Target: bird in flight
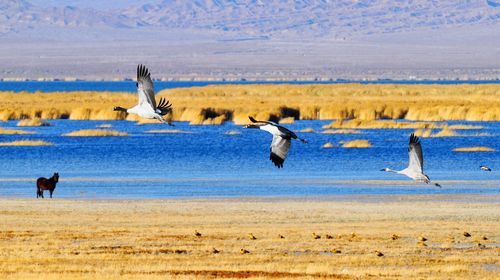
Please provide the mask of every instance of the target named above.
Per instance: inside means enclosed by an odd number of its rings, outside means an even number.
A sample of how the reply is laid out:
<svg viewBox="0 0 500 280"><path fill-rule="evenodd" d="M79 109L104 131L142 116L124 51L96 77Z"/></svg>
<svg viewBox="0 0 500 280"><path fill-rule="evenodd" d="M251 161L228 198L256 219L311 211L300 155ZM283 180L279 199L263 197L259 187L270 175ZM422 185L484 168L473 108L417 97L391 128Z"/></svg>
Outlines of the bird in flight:
<svg viewBox="0 0 500 280"><path fill-rule="evenodd" d="M250 121L254 124L249 124L244 126L244 128L254 128L266 131L273 135L273 139L270 148L270 159L274 164L277 168L282 168L290 148L292 139L297 139L304 143L307 143L307 140L299 138L295 133L282 126L270 121L259 121L254 119L253 117L249 116Z"/></svg>
<svg viewBox="0 0 500 280"><path fill-rule="evenodd" d="M164 98L160 98L158 105L155 99L155 94L152 80L148 69L144 65L140 64L137 68L137 81L136 83L138 95L138 104L130 109L126 109L120 106L114 107L114 111L120 111L135 114L141 117L151 119L156 119L163 123L168 123L169 125L173 125L162 118L163 116L170 112L172 104Z"/></svg>
<svg viewBox="0 0 500 280"><path fill-rule="evenodd" d="M422 181L428 184L431 182L428 176L423 173L423 164L424 166L422 147L419 138L412 133L410 137L408 149L409 157L409 163L408 167L404 169L399 171L388 168L381 169L381 171L391 172L399 174L405 175L413 180ZM442 186L437 183L434 183L435 186L440 187Z"/></svg>
<svg viewBox="0 0 500 280"><path fill-rule="evenodd" d="M492 169L487 166L481 165L480 168L481 170L486 171L492 171L490 170Z"/></svg>

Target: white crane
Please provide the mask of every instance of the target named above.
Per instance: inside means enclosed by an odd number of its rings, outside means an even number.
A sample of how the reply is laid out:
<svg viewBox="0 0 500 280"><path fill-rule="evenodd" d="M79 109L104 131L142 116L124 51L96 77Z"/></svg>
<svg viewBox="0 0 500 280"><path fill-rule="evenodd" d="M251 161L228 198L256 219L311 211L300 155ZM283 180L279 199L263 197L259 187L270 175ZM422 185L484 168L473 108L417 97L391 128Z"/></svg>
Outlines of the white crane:
<svg viewBox="0 0 500 280"><path fill-rule="evenodd" d="M492 169L487 166L481 165L480 168L482 171L492 171L490 170Z"/></svg>
<svg viewBox="0 0 500 280"><path fill-rule="evenodd" d="M408 167L404 169L399 171L388 168L381 169L381 171L391 172L404 175L414 180L426 182L424 183L428 184L431 182L428 176L423 173L423 165L424 163L423 158L423 154L421 144L418 137L411 133L408 150L409 156L409 163ZM436 183L434 185L441 188L441 185Z"/></svg>
<svg viewBox="0 0 500 280"><path fill-rule="evenodd" d="M289 151L291 143L291 139L297 139L304 143L308 142L304 139L298 138L296 134L288 129L273 122L267 121L256 121L253 117L249 116L250 121L255 124L245 125L244 128L255 128L269 132L273 135L273 139L270 148L270 159L278 168L282 168L285 160Z"/></svg>
<svg viewBox="0 0 500 280"><path fill-rule="evenodd" d="M152 81L150 75L149 71L144 65L140 64L137 68L137 83L136 83L138 95L138 104L130 109L126 109L118 106L114 107L114 111L120 111L135 114L141 117L151 119L157 119L161 122L166 124L173 125L165 120L161 117L165 115L171 111L171 105L166 99L160 98L159 104L156 104L155 95Z"/></svg>

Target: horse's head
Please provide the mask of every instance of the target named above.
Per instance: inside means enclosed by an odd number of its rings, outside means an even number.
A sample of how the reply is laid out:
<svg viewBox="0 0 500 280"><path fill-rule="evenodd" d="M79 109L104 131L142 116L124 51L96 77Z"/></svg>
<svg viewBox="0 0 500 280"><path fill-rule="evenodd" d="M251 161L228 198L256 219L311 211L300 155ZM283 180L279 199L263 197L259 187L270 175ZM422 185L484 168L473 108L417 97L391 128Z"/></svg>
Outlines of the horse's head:
<svg viewBox="0 0 500 280"><path fill-rule="evenodd" d="M54 178L54 182L58 182L59 178L59 173L54 173L53 178Z"/></svg>

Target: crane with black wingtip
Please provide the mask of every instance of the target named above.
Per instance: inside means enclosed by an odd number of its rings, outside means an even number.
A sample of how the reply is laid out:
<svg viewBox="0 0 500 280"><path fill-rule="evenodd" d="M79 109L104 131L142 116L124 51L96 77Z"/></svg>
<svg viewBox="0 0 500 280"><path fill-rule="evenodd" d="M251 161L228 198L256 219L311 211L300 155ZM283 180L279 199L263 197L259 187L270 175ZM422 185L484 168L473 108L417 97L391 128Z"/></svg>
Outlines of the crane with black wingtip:
<svg viewBox="0 0 500 280"><path fill-rule="evenodd" d="M402 170L397 171L389 168L385 168L380 171L390 172L404 175L414 180L421 181L425 182L427 184L431 183L430 179L427 175L423 173L423 164L424 164L422 148L419 138L412 133L410 137L408 149L409 159L409 163L408 167ZM440 187L442 186L437 183L434 183L435 186Z"/></svg>
<svg viewBox="0 0 500 280"><path fill-rule="evenodd" d="M156 101L154 89L153 84L149 70L143 65L141 64L137 66L137 82L136 82L138 97L138 104L132 108L128 109L118 106L114 107L114 111L120 111L138 115L138 116L149 119L156 119L163 123L168 123L169 125L173 125L162 118L163 116L170 112L172 104L170 104L165 98L161 98L157 105Z"/></svg>
<svg viewBox="0 0 500 280"><path fill-rule="evenodd" d="M270 159L278 168L282 168L285 160L288 154L291 144L291 139L297 139L304 143L307 143L307 140L298 137L295 133L284 127L273 122L269 121L263 121L255 120L253 117L249 116L249 118L252 124L245 125L244 128L253 128L263 130L268 132L273 135L273 139L270 148Z"/></svg>

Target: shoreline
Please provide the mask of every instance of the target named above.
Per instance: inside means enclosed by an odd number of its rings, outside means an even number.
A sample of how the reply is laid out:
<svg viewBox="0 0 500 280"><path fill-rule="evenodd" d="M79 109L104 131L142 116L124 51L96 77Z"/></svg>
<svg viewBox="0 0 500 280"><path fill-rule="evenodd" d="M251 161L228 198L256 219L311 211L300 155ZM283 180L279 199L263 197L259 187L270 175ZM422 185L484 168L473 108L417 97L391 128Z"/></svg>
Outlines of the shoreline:
<svg viewBox="0 0 500 280"><path fill-rule="evenodd" d="M220 203L224 202L231 203L260 202L264 203L283 202L356 202L363 201L371 203L377 203L388 202L393 203L405 201L408 202L412 201L425 202L437 202L441 201L463 203L500 203L500 193L496 194L484 194L478 193L476 194L385 194L333 195L310 195L256 196L244 195L246 196L219 196L197 197L161 197L157 198L153 197L149 198L140 197L136 198L125 198L121 197L117 198L105 197L57 197L55 194L53 199L46 197L44 198L12 196L0 196L0 202L5 200L22 202L37 201L53 201L76 202L121 203L131 202L135 203L140 202L155 202L174 203L178 202L191 203L199 202L212 203Z"/></svg>

